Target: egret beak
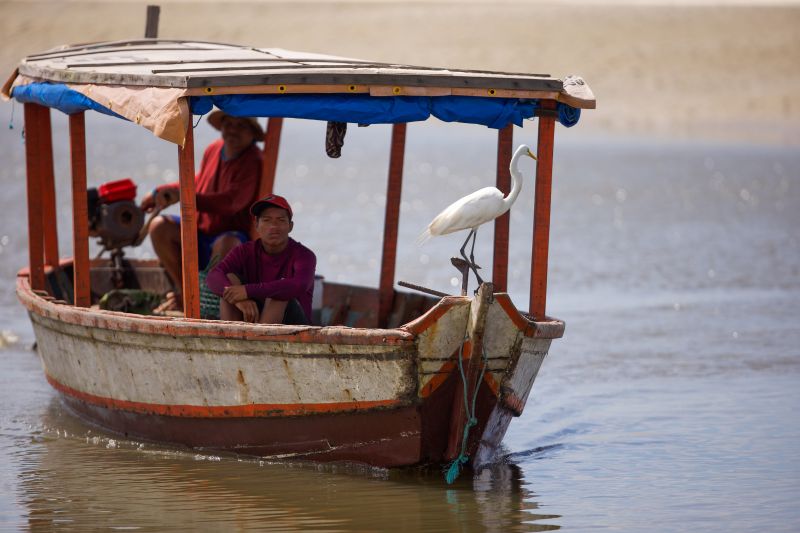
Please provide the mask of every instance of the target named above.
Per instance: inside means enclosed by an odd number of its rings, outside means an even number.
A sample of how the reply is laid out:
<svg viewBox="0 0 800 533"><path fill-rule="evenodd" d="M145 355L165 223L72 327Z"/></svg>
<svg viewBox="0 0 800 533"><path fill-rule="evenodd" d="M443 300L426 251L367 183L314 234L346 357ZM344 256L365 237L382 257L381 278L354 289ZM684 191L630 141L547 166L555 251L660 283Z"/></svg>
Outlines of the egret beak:
<svg viewBox="0 0 800 533"><path fill-rule="evenodd" d="M527 152L527 155L534 159L538 161L538 159L529 149Z"/></svg>

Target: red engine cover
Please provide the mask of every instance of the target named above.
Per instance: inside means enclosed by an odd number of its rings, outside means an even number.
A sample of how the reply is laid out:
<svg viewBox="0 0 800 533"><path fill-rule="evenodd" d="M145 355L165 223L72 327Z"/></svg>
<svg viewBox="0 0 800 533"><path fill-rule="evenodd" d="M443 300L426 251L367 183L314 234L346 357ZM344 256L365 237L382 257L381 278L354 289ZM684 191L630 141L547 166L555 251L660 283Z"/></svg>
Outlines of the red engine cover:
<svg viewBox="0 0 800 533"><path fill-rule="evenodd" d="M127 200L131 201L135 200L137 187L135 183L129 178L109 182L102 185L98 188L99 197L101 202L108 203Z"/></svg>

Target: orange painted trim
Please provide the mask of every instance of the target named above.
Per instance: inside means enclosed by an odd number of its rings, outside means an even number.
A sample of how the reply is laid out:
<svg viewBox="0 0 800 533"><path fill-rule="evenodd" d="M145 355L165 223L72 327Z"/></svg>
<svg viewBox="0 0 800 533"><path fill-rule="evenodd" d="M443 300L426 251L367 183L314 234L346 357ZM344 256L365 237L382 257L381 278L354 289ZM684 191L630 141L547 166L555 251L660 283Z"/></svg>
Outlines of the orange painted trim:
<svg viewBox="0 0 800 533"><path fill-rule="evenodd" d="M433 325L453 307L457 305L469 305L470 301L469 297L455 296L449 296L443 298L432 308L424 315L402 326L401 329L406 330L415 335L419 335Z"/></svg>
<svg viewBox="0 0 800 533"><path fill-rule="evenodd" d="M16 292L20 303L35 315L74 325L111 330L182 337L197 337L224 338L259 341L346 345L373 345L394 346L414 350L414 336L403 329L368 329L337 326L327 327L305 326L263 325L195 319L148 316L55 304L34 293L23 270L17 278Z"/></svg>
<svg viewBox="0 0 800 533"><path fill-rule="evenodd" d="M420 390L419 395L423 399L428 397L437 389L442 385L456 367L456 363L452 361L448 361L441 366L437 374L432 377Z"/></svg>
<svg viewBox="0 0 800 533"><path fill-rule="evenodd" d="M484 379L483 380L492 392L494 396L499 396L500 385L494 378L491 372L487 369L484 375Z"/></svg>
<svg viewBox="0 0 800 533"><path fill-rule="evenodd" d="M509 317L517 328L525 335L530 337L533 332L533 330L531 322L524 318L516 308L507 294L495 294L495 300L499 303L501 307Z"/></svg>
<svg viewBox="0 0 800 533"><path fill-rule="evenodd" d="M544 316L542 320L531 320L527 318L515 307L508 294L504 293L502 294L494 294L495 298L512 321L526 337L539 338L549 338L553 339L562 337L564 330L564 322L556 318Z"/></svg>
<svg viewBox="0 0 800 533"><path fill-rule="evenodd" d="M267 404L252 404L220 406L170 405L121 400L99 396L77 390L59 382L49 374L45 373L47 380L51 386L63 394L100 407L143 414L189 418L271 418L336 413L394 407L401 406L400 400L386 400L325 403Z"/></svg>
<svg viewBox="0 0 800 533"><path fill-rule="evenodd" d="M420 390L419 397L426 398L442 385L452 372L458 372L457 366L458 350L456 350L448 361L443 364L438 371ZM465 341L463 346L462 355L462 365L467 365L471 355L472 349L470 341Z"/></svg>

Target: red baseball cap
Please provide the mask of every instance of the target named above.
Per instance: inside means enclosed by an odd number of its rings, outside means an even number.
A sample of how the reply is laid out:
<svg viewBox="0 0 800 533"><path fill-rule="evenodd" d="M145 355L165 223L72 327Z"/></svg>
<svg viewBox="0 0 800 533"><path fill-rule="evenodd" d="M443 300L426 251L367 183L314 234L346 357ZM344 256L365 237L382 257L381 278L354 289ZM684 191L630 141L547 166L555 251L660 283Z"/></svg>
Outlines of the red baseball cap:
<svg viewBox="0 0 800 533"><path fill-rule="evenodd" d="M265 207L270 206L278 207L284 209L288 212L290 221L293 216L293 212L287 200L282 196L271 194L253 203L250 208L251 216L258 217L260 213Z"/></svg>

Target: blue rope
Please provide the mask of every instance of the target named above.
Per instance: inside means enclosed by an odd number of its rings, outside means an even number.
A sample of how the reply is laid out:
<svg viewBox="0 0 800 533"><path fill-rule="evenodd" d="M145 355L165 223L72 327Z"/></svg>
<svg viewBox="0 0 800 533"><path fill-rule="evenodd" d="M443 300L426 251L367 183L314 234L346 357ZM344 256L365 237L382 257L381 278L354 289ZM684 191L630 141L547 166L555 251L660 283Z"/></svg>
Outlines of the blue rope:
<svg viewBox="0 0 800 533"><path fill-rule="evenodd" d="M471 403L469 402L468 393L468 385L464 371L462 359L464 342L459 348L458 361L459 370L463 384L464 404L467 410L467 420L464 427L460 453L448 466L445 473L445 479L447 484L451 484L459 477L462 466L468 462L469 458L466 452L468 438L471 428L477 424L477 419L475 416L477 396L483 379L488 362L485 348L483 345L482 355L483 363L480 375L476 382ZM464 341L469 340L466 335Z"/></svg>

